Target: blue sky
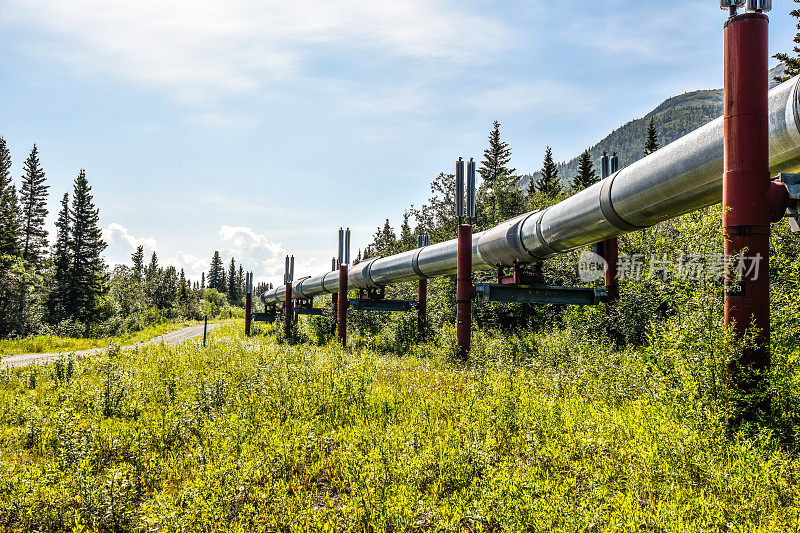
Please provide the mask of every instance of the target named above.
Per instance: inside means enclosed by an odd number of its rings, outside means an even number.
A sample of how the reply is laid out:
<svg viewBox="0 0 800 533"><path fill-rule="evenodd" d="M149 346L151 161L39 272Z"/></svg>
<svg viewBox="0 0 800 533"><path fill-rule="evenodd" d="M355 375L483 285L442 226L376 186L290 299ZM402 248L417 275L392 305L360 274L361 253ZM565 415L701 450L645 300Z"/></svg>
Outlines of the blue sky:
<svg viewBox="0 0 800 533"><path fill-rule="evenodd" d="M256 272L256 280L279 281L285 252L297 255L299 276L324 272L335 252L338 226L352 227L354 250L370 241L376 227L388 216L396 226L404 209L427 199L431 178L452 168L458 155L480 159L492 121L497 119L513 151L513 166L524 172L539 169L546 144L560 161L572 157L630 119L644 115L664 99L684 91L722 87L722 27L725 17L716 0L561 1L339 0L276 1L101 0L0 0L0 132L12 149L15 177L32 143L38 143L50 186L51 225L61 197L81 167L87 171L109 245L108 263L126 262L137 243L157 252L163 262L183 267L193 279L206 269L215 248ZM771 52L786 51L795 32L790 0L776 0L771 17Z"/></svg>

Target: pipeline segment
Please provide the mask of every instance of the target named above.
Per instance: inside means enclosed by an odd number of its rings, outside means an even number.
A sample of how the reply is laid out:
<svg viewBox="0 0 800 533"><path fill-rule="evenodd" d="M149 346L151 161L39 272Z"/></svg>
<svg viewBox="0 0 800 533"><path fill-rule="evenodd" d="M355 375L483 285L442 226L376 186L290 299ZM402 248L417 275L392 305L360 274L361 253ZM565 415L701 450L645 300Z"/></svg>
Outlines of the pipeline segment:
<svg viewBox="0 0 800 533"><path fill-rule="evenodd" d="M472 271L517 263L528 264L646 227L721 202L724 165L723 121L721 117L584 190L545 210L527 213L472 236ZM348 283L357 288L375 288L391 284L456 274L458 239L451 240L383 258L369 259L350 268ZM800 170L800 77L795 77L769 91L769 169L771 175ZM294 299L338 292L338 272L334 271L298 282L292 289ZM285 287L278 287L260 295L266 305L286 300Z"/></svg>

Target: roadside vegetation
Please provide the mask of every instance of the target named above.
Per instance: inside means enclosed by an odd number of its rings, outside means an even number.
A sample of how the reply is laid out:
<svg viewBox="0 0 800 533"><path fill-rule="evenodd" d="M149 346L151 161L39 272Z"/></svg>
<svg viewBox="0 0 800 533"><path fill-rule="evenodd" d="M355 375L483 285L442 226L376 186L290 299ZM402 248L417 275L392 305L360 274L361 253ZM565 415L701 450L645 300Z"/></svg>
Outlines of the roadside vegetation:
<svg viewBox="0 0 800 533"><path fill-rule="evenodd" d="M108 347L112 344L122 346L136 344L178 329L203 323L198 321L183 321L179 322L164 322L123 336L100 338L80 338L43 335L0 341L0 357L20 354L35 353L41 353L74 352L88 349Z"/></svg>

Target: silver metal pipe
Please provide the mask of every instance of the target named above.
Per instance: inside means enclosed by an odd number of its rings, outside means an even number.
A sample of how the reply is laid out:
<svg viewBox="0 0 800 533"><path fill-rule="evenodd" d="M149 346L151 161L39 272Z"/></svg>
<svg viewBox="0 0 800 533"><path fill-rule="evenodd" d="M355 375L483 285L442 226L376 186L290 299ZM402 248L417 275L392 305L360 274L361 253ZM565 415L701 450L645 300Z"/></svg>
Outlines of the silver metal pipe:
<svg viewBox="0 0 800 533"><path fill-rule="evenodd" d="M479 270L494 267L499 264L509 266L515 261L526 264L640 229L720 202L722 193L723 157L723 119L719 118L621 170L612 172L611 176L543 211L526 213L473 236L473 270ZM348 276L350 285L361 288L372 288L419 279L456 274L457 241L454 239L384 258L369 259L353 267ZM769 122L770 170L773 175L800 170L800 77L796 77L771 90L769 94ZM300 293L305 298L331 291L338 283L338 271L299 282ZM279 287L263 293L261 298L266 304L282 301L286 289Z"/></svg>

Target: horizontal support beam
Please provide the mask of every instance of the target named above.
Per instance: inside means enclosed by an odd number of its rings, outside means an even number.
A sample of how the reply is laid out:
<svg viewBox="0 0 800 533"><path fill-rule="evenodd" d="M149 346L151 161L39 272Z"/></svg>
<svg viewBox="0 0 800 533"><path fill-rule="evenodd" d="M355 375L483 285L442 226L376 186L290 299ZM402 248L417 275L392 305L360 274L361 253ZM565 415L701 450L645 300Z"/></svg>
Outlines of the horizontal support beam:
<svg viewBox="0 0 800 533"><path fill-rule="evenodd" d="M317 308L303 308L295 307L294 309L295 313L299 315L322 316L324 313L323 309Z"/></svg>
<svg viewBox="0 0 800 533"><path fill-rule="evenodd" d="M417 302L404 300L386 300L350 299L350 307L355 310L364 311L406 312L417 308Z"/></svg>
<svg viewBox="0 0 800 533"><path fill-rule="evenodd" d="M258 322L264 322L271 323L276 321L278 315L274 313L253 313L252 320Z"/></svg>
<svg viewBox="0 0 800 533"><path fill-rule="evenodd" d="M497 284L476 284L476 300L483 302L496 302L517 303L569 305L595 305L606 300L607 294L604 289L547 286L542 285L536 286L520 286Z"/></svg>

